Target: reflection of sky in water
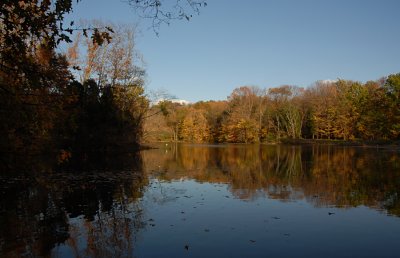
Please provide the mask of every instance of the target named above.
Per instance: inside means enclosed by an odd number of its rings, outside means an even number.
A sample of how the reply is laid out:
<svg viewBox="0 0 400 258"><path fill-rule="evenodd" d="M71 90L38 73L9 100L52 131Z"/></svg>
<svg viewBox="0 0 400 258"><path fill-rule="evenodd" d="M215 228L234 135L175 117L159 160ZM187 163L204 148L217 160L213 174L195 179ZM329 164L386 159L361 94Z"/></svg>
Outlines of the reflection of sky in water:
<svg viewBox="0 0 400 258"><path fill-rule="evenodd" d="M146 211L146 220L150 221L138 240L136 244L135 253L138 257L242 257L247 256L258 257L273 256L303 257L312 256L326 257L349 256L371 256L380 257L398 253L400 249L397 235L400 230L399 218L386 216L376 211L363 207L345 209L329 208L315 208L304 200L287 203L267 198L258 198L254 201L235 199L227 189L227 185L221 184L198 183L192 180L165 182L153 180L152 185L146 190L142 203ZM190 250L184 249L187 244Z"/></svg>
<svg viewBox="0 0 400 258"><path fill-rule="evenodd" d="M59 245L55 247L52 251L52 256L57 257L74 257L78 253L82 253L85 249L87 245L87 232L84 227L85 221L83 215L78 217L69 219L69 229L70 229L69 233L71 237L67 245Z"/></svg>

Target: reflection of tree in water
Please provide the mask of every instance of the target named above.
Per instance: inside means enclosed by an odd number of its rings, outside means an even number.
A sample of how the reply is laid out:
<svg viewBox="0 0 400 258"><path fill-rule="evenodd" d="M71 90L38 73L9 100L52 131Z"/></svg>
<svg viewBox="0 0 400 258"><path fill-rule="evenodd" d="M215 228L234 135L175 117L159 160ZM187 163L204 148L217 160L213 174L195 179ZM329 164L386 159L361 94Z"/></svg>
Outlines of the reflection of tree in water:
<svg viewBox="0 0 400 258"><path fill-rule="evenodd" d="M233 194L239 198L248 199L255 198L260 195L264 195L284 201L288 200L305 199L317 206L335 205L341 207L364 205L380 209L386 209L389 213L400 215L399 193L400 187L399 153L367 148L358 148L334 146L286 146L240 145L214 146L200 145L172 145L156 150L146 151L142 153L146 171L158 174L163 179L168 180L186 177L202 182L229 183L229 187Z"/></svg>
<svg viewBox="0 0 400 258"><path fill-rule="evenodd" d="M94 183L95 187L90 188L86 183L82 184L78 190L73 192L65 202L70 204L66 208L69 213L71 208L81 207L84 209L80 212L75 210L70 216L71 219L84 214L85 218L83 226L79 223L75 224L71 223L72 230L75 234L71 236L67 243L77 253L82 256L99 257L128 257L132 255L133 251L133 245L137 233L142 226L141 208L135 202L136 198L141 197L141 191L146 180L135 175L120 172L115 175L104 175L102 182ZM83 250L78 249L74 244L81 235L85 236L87 243ZM81 220L76 221L81 223Z"/></svg>
<svg viewBox="0 0 400 258"><path fill-rule="evenodd" d="M107 162L105 157L95 165L86 163L90 169L82 173L70 167L70 172L56 172L32 175L23 174L18 176L8 177L4 175L0 177L0 256L12 257L29 256L50 256L56 246L63 244L77 256L84 257L92 256L109 257L128 256L132 253L134 240L139 230L143 225L141 210L135 200L142 196L142 191L147 182L141 172L141 158L137 155L120 155L111 162ZM108 169L102 170L102 166Z"/></svg>
<svg viewBox="0 0 400 258"><path fill-rule="evenodd" d="M309 171L311 179L304 182L304 192L308 199L317 205L322 205L351 206L364 205L381 209L384 208L393 214L400 215L398 211L387 205L387 202L399 194L400 186L400 171L396 168L400 161L398 153L393 152L359 148L331 147L315 146L310 154L312 163Z"/></svg>
<svg viewBox="0 0 400 258"><path fill-rule="evenodd" d="M46 256L51 249L58 243L65 241L68 237L68 225L66 221L66 214L58 208L60 204L59 200L53 196L42 186L35 186L34 180L23 177L12 180L6 180L2 177L0 199L1 206L0 221L0 254L9 257L18 257L25 255Z"/></svg>

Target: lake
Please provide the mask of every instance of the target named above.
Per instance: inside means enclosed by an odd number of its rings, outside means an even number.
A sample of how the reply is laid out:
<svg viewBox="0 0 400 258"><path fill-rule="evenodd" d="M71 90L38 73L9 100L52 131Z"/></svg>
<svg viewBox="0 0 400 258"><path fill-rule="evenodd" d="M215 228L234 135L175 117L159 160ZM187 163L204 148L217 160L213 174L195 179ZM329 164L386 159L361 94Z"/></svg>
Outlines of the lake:
<svg viewBox="0 0 400 258"><path fill-rule="evenodd" d="M400 155L398 151L382 148L345 147L341 146L229 145L159 144L155 148L128 155L117 154L100 157L96 156L89 162L75 164L74 168L53 169L55 165L37 161L14 162L13 168L19 173L2 173L0 177L0 257L400 257Z"/></svg>

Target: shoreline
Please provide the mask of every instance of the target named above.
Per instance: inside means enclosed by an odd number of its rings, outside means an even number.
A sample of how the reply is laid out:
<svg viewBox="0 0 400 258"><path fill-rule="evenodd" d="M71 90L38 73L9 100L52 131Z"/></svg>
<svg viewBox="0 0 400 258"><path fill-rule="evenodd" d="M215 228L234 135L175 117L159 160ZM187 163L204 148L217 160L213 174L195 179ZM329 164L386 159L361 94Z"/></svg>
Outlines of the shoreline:
<svg viewBox="0 0 400 258"><path fill-rule="evenodd" d="M366 147L387 148L391 148L400 149L400 142L398 141L375 140L340 140L318 139L284 139L279 143L283 144L294 145L333 145L338 146L361 147Z"/></svg>
<svg viewBox="0 0 400 258"><path fill-rule="evenodd" d="M154 149L159 148L158 144L189 144L210 145L208 144L223 145L227 144L230 145L240 145L245 144L253 145L251 144L270 145L324 145L341 146L354 147L377 148L391 149L396 150L400 150L400 141L392 141L378 140L374 141L356 140L340 140L318 139L282 139L279 141L273 142L251 143L196 143L179 141L175 142L159 141L161 142L147 142L141 143L139 150Z"/></svg>

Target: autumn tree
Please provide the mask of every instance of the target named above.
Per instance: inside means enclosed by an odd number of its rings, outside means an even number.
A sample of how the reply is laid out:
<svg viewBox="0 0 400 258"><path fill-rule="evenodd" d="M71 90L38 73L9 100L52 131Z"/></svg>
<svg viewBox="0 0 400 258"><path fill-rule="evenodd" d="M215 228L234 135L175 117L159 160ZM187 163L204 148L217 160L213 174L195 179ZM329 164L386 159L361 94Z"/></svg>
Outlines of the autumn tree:
<svg viewBox="0 0 400 258"><path fill-rule="evenodd" d="M144 120L143 135L143 141L147 142L151 142L170 141L173 137L173 132L170 127L168 127L164 114L160 111L161 107L158 105L154 105L149 108L146 116Z"/></svg>
<svg viewBox="0 0 400 258"><path fill-rule="evenodd" d="M360 139L371 140L396 140L399 134L398 125L398 104L397 75L391 75L387 78L365 83L350 80L318 81L313 85L305 89L300 87L287 85L271 88L266 91L259 88L246 86L235 89L226 101L202 101L186 106L171 106L169 114L165 116L166 120L174 134L173 139L191 142L205 141L195 137L198 133L194 130L199 127L195 122L197 114L204 116L207 127L210 133L207 141L216 142L251 143L257 142L280 141L284 138L298 139L302 138L352 140Z"/></svg>
<svg viewBox="0 0 400 258"><path fill-rule="evenodd" d="M193 109L195 108L188 108L187 113L183 120L181 124L180 137L183 141L188 142L202 143L203 142L209 142L210 138L210 128L208 124L207 120L204 114L204 111Z"/></svg>
<svg viewBox="0 0 400 258"><path fill-rule="evenodd" d="M303 89L295 86L284 85L276 88L270 88L268 91L268 97L270 101L268 117L268 127L272 129L275 134L276 138L279 139L283 136L291 138L300 138L302 130L304 119L304 113L299 104L298 100L301 96Z"/></svg>
<svg viewBox="0 0 400 258"><path fill-rule="evenodd" d="M142 59L141 55L136 48L135 38L136 32L136 26L127 24L116 24L108 23L108 25L113 31L113 39L109 42L105 42L100 45L86 37L82 37L82 33L78 32L75 36L74 41L68 49L67 54L69 58L71 66L80 68L74 72L79 75L80 81L83 82L91 78L95 80L100 85L117 85L137 83L143 84L145 72L142 66ZM99 20L95 20L90 22L81 22L85 27L85 24L94 24L98 27L104 27L105 23ZM90 31L86 33L90 36ZM79 55L79 52L84 53Z"/></svg>
<svg viewBox="0 0 400 258"><path fill-rule="evenodd" d="M256 95L259 91L258 88L254 87L243 86L234 90L228 98L229 106L221 126L221 135L219 140L225 142L258 142L260 138L259 134L261 130L259 122L259 114L258 107L260 104L260 96Z"/></svg>
<svg viewBox="0 0 400 258"><path fill-rule="evenodd" d="M336 118L337 113L335 108L337 97L337 89L334 82L317 81L313 86L307 89L307 94L309 99L312 103L310 108L311 116L313 127L313 134L317 139L322 138L331 139L336 130L334 122Z"/></svg>
<svg viewBox="0 0 400 258"><path fill-rule="evenodd" d="M182 104L176 103L169 101L164 101L163 105L164 105L163 109L166 110L163 112L166 122L167 126L169 127L172 132L172 141L178 141L180 138L180 128L183 120L186 115L187 111L186 107Z"/></svg>
<svg viewBox="0 0 400 258"><path fill-rule="evenodd" d="M221 136L221 128L225 113L228 108L228 101L209 101L205 102L200 100L200 102L194 103L192 107L203 112L204 115L207 120L207 123L210 131L209 136L209 142L218 142Z"/></svg>
<svg viewBox="0 0 400 258"><path fill-rule="evenodd" d="M389 118L389 120L391 124L390 128L391 138L398 138L400 134L400 73L396 74L389 75L384 85L384 88L388 97L389 101L389 105L390 111L388 112Z"/></svg>
<svg viewBox="0 0 400 258"><path fill-rule="evenodd" d="M366 92L365 96L360 104L360 115L359 120L357 124L357 131L360 138L369 140L386 139L390 139L390 131L391 123L387 123L390 121L390 102L386 94L382 84L376 81L367 81L363 87Z"/></svg>
<svg viewBox="0 0 400 258"><path fill-rule="evenodd" d="M39 151L46 146L51 145L51 134L57 120L65 117L65 113L69 104L74 101L73 91L70 87L70 81L71 75L68 70L68 66L65 58L43 45L38 44L33 47L32 51L29 55L36 65L28 64L30 72L29 74L15 70L1 70L0 73L0 122L0 132L3 136L0 144L3 151L10 152L25 150L26 151Z"/></svg>
<svg viewBox="0 0 400 258"><path fill-rule="evenodd" d="M338 80L335 84L337 88L338 95L337 106L337 119L335 122L338 130L334 136L341 139L346 140L353 140L357 135L358 124L360 119L360 115L362 110L362 106L365 102L367 92L365 87L361 83L352 81Z"/></svg>

